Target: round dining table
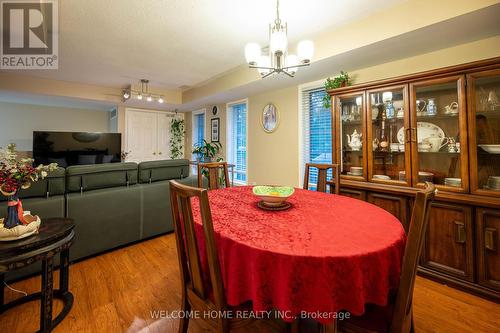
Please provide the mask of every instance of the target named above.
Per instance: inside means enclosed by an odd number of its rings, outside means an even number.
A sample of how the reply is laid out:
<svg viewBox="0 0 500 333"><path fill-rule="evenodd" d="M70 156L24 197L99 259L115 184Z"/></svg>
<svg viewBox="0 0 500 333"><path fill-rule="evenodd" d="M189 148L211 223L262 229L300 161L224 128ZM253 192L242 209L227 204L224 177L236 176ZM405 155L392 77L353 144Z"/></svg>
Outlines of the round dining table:
<svg viewBox="0 0 500 333"><path fill-rule="evenodd" d="M406 237L404 229L398 219L384 210L367 202L344 196L299 189L287 200L292 206L284 211L267 211L258 207L259 198L253 195L251 186L242 186L208 191L217 249L227 301L229 305L234 306L250 301L254 312L277 310L287 319L310 317L325 325L333 323L339 311L347 311L354 315L360 315L364 312L365 304L370 303L382 306L387 304L389 292L398 286ZM199 226L201 221L197 202L193 202L193 216ZM207 265L202 253L202 266ZM199 242L202 233L197 231Z"/></svg>

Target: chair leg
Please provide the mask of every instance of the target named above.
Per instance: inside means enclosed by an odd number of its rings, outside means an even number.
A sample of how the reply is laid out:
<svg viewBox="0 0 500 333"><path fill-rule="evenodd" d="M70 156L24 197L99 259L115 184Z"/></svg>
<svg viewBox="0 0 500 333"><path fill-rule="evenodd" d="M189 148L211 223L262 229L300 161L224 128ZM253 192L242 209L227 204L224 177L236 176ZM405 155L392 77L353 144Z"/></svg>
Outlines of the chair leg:
<svg viewBox="0 0 500 333"><path fill-rule="evenodd" d="M291 323L286 323L286 332L289 333L299 333L299 325L300 323L298 318Z"/></svg>
<svg viewBox="0 0 500 333"><path fill-rule="evenodd" d="M182 312L183 310L184 314L180 319L179 326L179 333L187 333L188 331L189 321L189 317L188 313L191 309L191 307L187 299L187 295L184 291L182 298L181 310Z"/></svg>

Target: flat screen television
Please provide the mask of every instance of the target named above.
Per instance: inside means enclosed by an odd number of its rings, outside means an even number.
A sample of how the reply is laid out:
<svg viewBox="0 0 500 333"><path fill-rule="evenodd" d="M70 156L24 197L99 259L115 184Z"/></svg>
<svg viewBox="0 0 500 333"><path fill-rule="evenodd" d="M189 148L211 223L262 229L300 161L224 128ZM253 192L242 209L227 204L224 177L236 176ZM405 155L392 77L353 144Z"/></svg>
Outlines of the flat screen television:
<svg viewBox="0 0 500 333"><path fill-rule="evenodd" d="M83 165L113 163L121 161L121 133L101 133L79 132L33 131L33 157L35 161L35 165L41 164L56 163L61 167L67 167L73 165Z"/></svg>

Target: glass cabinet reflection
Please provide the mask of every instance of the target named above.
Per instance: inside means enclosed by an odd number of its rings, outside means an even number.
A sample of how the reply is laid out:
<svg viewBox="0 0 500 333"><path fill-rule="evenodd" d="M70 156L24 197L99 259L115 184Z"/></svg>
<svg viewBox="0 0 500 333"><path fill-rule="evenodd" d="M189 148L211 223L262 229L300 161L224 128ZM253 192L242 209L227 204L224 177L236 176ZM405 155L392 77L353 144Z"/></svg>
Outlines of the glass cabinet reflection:
<svg viewBox="0 0 500 333"><path fill-rule="evenodd" d="M475 144L470 151L476 156L476 160L471 162L473 190L477 189L492 195L500 195L500 70L473 75L469 78L472 102L471 109L471 116L474 118L469 118L472 126L470 127L476 131L471 133L471 143Z"/></svg>
<svg viewBox="0 0 500 333"><path fill-rule="evenodd" d="M406 177L410 163L409 142L406 138L406 134L409 123L408 114L408 97L406 85L381 89L368 92L368 148L369 170L369 179L378 182L393 182L405 184L410 184L410 177Z"/></svg>
<svg viewBox="0 0 500 333"><path fill-rule="evenodd" d="M363 93L339 96L337 99L337 105L339 117L339 142L341 146L340 155L336 159L341 161L341 174L348 177L357 178L365 178L366 172L363 167L364 163L364 146L363 148L364 118L363 104L364 102Z"/></svg>
<svg viewBox="0 0 500 333"><path fill-rule="evenodd" d="M415 184L428 181L444 187L449 191L465 191L468 187L468 177L466 144L467 144L465 104L465 86L463 76L426 81L410 85L413 110L411 138L415 154L413 175Z"/></svg>

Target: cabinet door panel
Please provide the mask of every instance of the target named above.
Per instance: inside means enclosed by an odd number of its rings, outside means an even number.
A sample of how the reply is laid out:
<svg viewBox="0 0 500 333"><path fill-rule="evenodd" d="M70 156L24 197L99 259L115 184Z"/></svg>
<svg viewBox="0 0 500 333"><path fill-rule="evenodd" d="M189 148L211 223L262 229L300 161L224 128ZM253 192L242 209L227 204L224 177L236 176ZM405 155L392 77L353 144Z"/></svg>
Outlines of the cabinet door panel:
<svg viewBox="0 0 500 333"><path fill-rule="evenodd" d="M438 271L471 281L473 280L473 231L471 219L471 207L440 203L432 203L432 205L422 258L422 265Z"/></svg>
<svg viewBox="0 0 500 333"><path fill-rule="evenodd" d="M500 291L500 253L499 248L500 214L500 210L477 208L477 231L478 245L477 250L479 267L478 278L480 284Z"/></svg>
<svg viewBox="0 0 500 333"><path fill-rule="evenodd" d="M340 188L340 195L346 196L365 201L366 199L366 192L364 191L352 189L346 189Z"/></svg>
<svg viewBox="0 0 500 333"><path fill-rule="evenodd" d="M406 231L408 226L408 199L405 197L395 196L386 194L376 193L369 193L367 201L374 204L379 207L384 209L398 218L401 222Z"/></svg>

